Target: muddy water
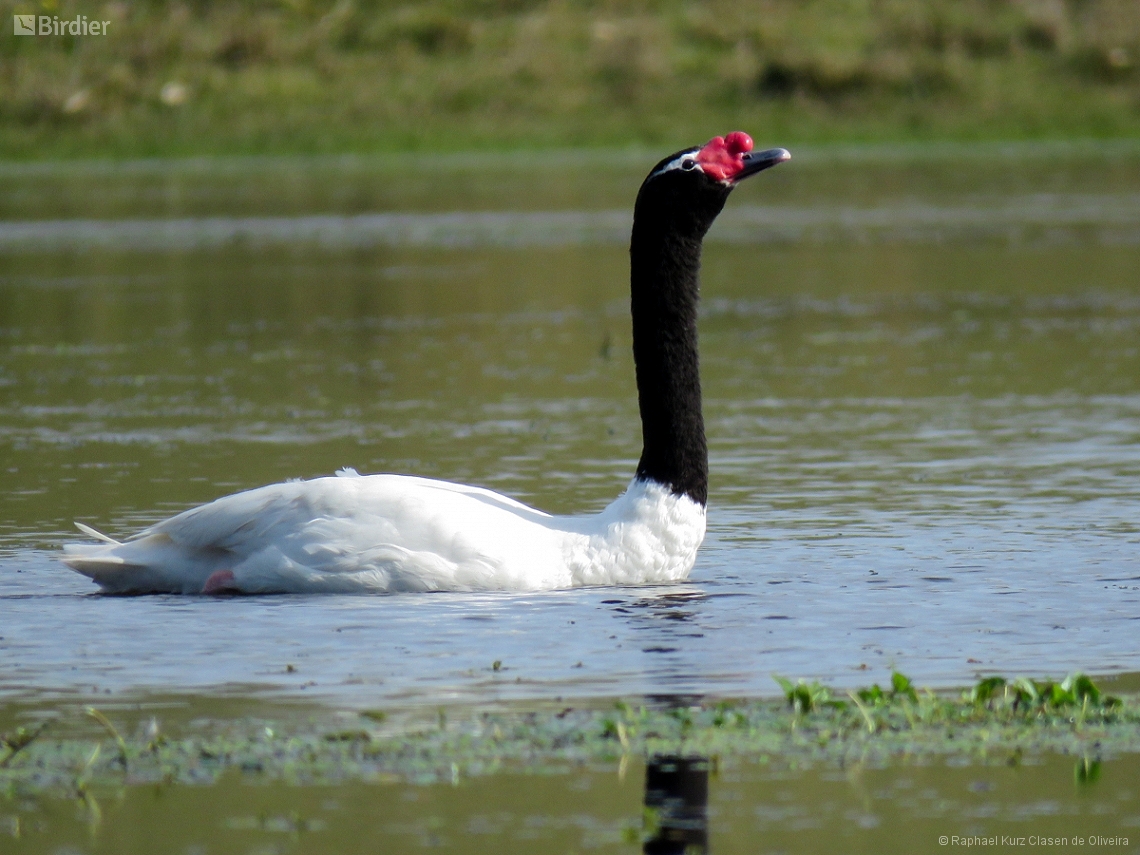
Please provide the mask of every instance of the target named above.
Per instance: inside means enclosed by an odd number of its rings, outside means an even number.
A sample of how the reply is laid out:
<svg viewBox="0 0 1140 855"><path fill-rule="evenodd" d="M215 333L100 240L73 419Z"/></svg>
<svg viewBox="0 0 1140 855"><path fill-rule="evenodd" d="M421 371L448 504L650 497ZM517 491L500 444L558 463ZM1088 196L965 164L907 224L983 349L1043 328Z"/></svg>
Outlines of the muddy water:
<svg viewBox="0 0 1140 855"><path fill-rule="evenodd" d="M0 802L0 840L10 852L140 853L151 851L158 840L165 852L281 852L350 853L439 851L460 853L643 852L776 853L818 851L857 852L1036 851L1135 852L1140 834L1140 766L1135 755L1093 767L1075 758L1048 755L1022 767L903 763L887 768L789 768L778 761L716 764L693 758L659 758L648 766L640 761L531 774L506 769L488 778L419 785L390 782L300 786L283 783L255 785L236 772L207 787L126 786L95 791L85 804L57 797Z"/></svg>

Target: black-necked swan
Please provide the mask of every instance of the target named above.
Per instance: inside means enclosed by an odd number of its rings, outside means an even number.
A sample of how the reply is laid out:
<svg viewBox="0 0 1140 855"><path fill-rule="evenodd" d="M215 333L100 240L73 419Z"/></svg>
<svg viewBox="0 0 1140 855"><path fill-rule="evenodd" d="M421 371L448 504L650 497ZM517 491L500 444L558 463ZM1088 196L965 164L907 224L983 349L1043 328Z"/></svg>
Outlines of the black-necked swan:
<svg viewBox="0 0 1140 855"><path fill-rule="evenodd" d="M622 495L597 515L551 516L486 489L409 476L384 474L361 476L344 469L335 476L276 484L225 497L174 516L119 543L77 522L79 529L102 542L65 545L63 562L112 593L241 593L520 590L675 582L687 578L705 534L708 465L698 365L697 311L702 240L735 186L744 179L791 157L783 148L753 153L751 137L738 131L668 156L654 167L640 187L635 206L630 249L633 346L644 447L633 481Z"/></svg>

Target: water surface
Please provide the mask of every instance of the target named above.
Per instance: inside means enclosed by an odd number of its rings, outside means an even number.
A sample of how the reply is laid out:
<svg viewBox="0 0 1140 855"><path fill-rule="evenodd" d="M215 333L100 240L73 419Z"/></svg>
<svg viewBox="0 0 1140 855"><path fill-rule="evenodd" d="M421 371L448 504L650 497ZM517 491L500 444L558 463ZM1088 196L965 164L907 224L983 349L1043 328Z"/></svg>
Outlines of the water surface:
<svg viewBox="0 0 1140 855"><path fill-rule="evenodd" d="M209 787L126 786L93 794L98 814L62 797L0 804L0 835L12 834L12 852L148 852L156 839L170 852L280 852L351 853L444 851L449 853L672 852L688 841L688 852L733 853L827 851L932 853L961 850L1135 852L1140 824L1139 765L1135 754L1095 768L1096 781L1080 781L1080 760L1050 754L1019 767L909 762L885 769L866 766L790 768L781 762L687 761L701 768L699 786L662 792L660 768L673 773L677 762L658 763L652 777L641 760L534 775L506 769L495 775L491 791L485 778L409 786L394 781L310 786L281 783L255 785L236 772ZM665 794L689 810L647 821L643 805L661 808Z"/></svg>
<svg viewBox="0 0 1140 855"><path fill-rule="evenodd" d="M435 594L388 597L106 598L55 559L78 519L117 536L222 493L341 468L412 473L489 486L555 513L596 511L626 486L640 450L626 292L628 211L644 166L638 157L450 161L436 172L405 161L276 161L0 169L0 694L14 698L178 690L307 692L351 706L645 694L759 694L773 691L772 672L861 686L899 667L921 684L954 685L988 674L1140 671L1140 154L1128 147L975 151L810 153L740 189L706 244L701 338L711 465L709 535L689 584L667 589L599 589L520 595Z"/></svg>

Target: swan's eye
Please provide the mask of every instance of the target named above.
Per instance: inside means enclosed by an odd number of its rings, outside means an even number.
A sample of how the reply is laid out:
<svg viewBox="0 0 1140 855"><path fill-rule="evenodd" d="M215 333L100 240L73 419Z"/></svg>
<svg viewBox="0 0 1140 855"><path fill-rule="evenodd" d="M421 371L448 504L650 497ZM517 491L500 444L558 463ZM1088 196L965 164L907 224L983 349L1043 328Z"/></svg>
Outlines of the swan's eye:
<svg viewBox="0 0 1140 855"><path fill-rule="evenodd" d="M688 171L693 169L697 166L696 161L690 158L686 158L682 161L681 168L684 170Z"/></svg>

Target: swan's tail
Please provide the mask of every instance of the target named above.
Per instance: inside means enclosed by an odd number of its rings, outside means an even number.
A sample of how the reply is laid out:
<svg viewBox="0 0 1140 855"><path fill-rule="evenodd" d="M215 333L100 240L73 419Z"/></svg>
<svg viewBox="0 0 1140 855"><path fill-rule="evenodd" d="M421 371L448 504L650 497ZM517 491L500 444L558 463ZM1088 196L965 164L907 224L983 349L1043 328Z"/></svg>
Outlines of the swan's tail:
<svg viewBox="0 0 1140 855"><path fill-rule="evenodd" d="M96 544L86 543L64 544L62 561L66 566L91 579L107 593L147 593L151 592L196 593L201 590L201 583L174 578L164 568L172 564L171 545L170 538L162 534L152 535L125 543L116 540L80 522L75 522L76 527L83 533L101 542Z"/></svg>

